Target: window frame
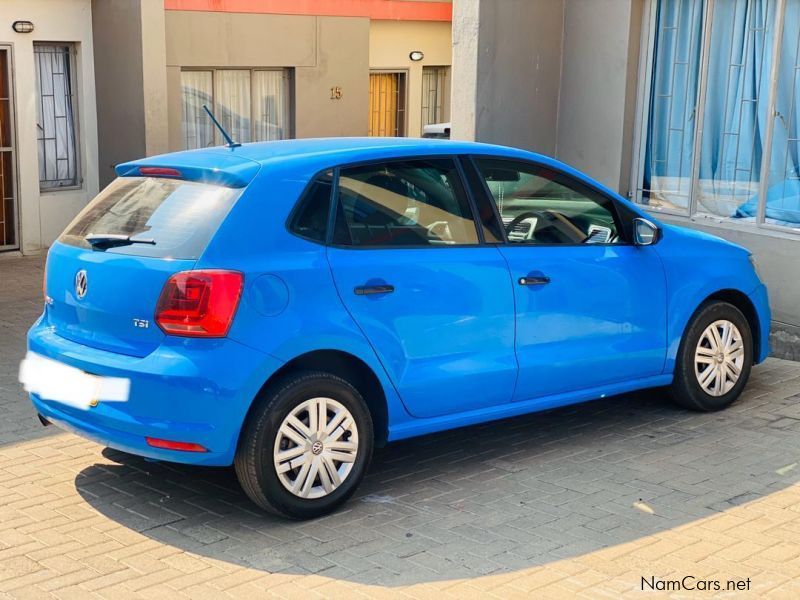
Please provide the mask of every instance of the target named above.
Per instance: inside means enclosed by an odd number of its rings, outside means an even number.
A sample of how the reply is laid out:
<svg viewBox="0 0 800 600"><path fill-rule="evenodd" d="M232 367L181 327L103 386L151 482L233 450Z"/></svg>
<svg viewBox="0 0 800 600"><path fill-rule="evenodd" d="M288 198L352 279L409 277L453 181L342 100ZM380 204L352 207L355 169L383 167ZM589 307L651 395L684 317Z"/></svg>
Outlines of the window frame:
<svg viewBox="0 0 800 600"><path fill-rule="evenodd" d="M775 0L775 20L769 24L775 31L772 45L764 49L771 52L772 59L768 74L770 82L766 104L767 123L764 135L757 193L756 213L754 222L742 222L729 216L716 215L700 207L696 192L699 186L700 153L702 149L703 119L705 109L710 45L714 16L714 0L704 3L702 15L698 83L698 93L695 106L697 120L693 143L694 153L687 210L656 209L642 203L641 188L644 170L652 88L652 76L655 65L656 17L660 0L646 0L643 7L640 43L638 77L631 170L628 196L634 204L650 214L664 214L703 225L795 240L800 233L800 228L766 222L767 192L770 186L770 168L772 159L778 77L781 62L780 49L785 27L785 11L787 0Z"/></svg>
<svg viewBox="0 0 800 600"><path fill-rule="evenodd" d="M422 70L422 84L420 114L420 135L424 134L424 129L426 125L424 117L427 109L425 97L426 89L424 85L426 71L436 76L438 71L443 73L442 80L442 88L438 90L441 97L441 119L430 124L446 123L450 120L451 80L451 65L437 65L423 65Z"/></svg>
<svg viewBox="0 0 800 600"><path fill-rule="evenodd" d="M408 118L409 96L409 68L371 68L368 75L389 74L398 76L398 105L397 132L395 136L388 136L368 135L368 137L408 137ZM371 103L368 107L368 116L372 118Z"/></svg>
<svg viewBox="0 0 800 600"><path fill-rule="evenodd" d="M330 205L331 212L329 216L328 229L328 234L326 238L326 246L339 249L350 250L389 250L428 249L441 250L453 248L479 248L487 245L484 238L482 225L480 224L473 195L467 183L463 167L459 159L463 155L455 154L424 154L422 155L394 156L386 158L377 158L338 164L334 169L334 179L332 189L333 196ZM403 162L419 161L420 160L449 160L454 164L459 182L463 189L476 231L478 243L437 245L425 244L403 245L351 245L335 244L333 240L340 204L339 193L339 180L341 170L356 167ZM318 173L310 180L309 185L319 174ZM324 173L328 169L324 169L319 173Z"/></svg>
<svg viewBox="0 0 800 600"><path fill-rule="evenodd" d="M270 67L236 66L232 67L222 66L180 66L180 72L211 72L211 90L212 104L211 109L215 116L219 115L218 96L218 71L247 71L250 75L250 138L254 138L256 124L254 119L255 93L253 83L253 73L266 71L273 72L281 72L286 80L287 120L286 128L287 135L284 139L295 139L295 97L294 84L295 80L293 67ZM221 145L225 142L218 129L214 127L212 131L214 145ZM183 123L181 117L181 139L183 151L203 148L185 148L185 133L183 129ZM183 105L183 92L181 87L180 100Z"/></svg>
<svg viewBox="0 0 800 600"><path fill-rule="evenodd" d="M617 199L588 182L580 179L558 167L545 164L538 161L521 158L487 154L470 154L465 156L474 172L480 183L480 192L491 205L494 213L494 217L502 233L503 239L500 245L512 247L610 247L635 246L631 240L628 213L636 212L624 207L623 211ZM588 244L582 243L550 243L528 242L510 242L495 200L484 178L478 165L480 159L504 161L512 165L526 166L532 169L546 169L556 174L574 186L572 189L592 200L592 195L606 201L615 224L620 241ZM598 202L604 208L608 207L604 204ZM622 212L626 213L624 219Z"/></svg>
<svg viewBox="0 0 800 600"><path fill-rule="evenodd" d="M37 177L40 194L47 194L80 190L83 189L85 180L83 168L81 131L82 127L80 115L80 104L77 62L78 46L76 42L67 41L35 40L33 44L34 71L37 81L35 87L35 92L37 105L41 105L40 84L38 80L38 60L36 53L36 46L62 46L68 48L69 78L72 104L75 172L75 183L70 185L47 187L42 187L42 180ZM37 132L37 154L39 140ZM37 157L37 167L40 167Z"/></svg>

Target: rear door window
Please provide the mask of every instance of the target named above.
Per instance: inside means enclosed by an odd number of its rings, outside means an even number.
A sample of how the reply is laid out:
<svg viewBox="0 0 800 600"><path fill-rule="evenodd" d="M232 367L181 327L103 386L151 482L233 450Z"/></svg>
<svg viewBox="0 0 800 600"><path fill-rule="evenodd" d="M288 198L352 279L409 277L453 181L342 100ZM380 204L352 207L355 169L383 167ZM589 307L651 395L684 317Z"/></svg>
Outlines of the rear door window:
<svg viewBox="0 0 800 600"><path fill-rule="evenodd" d="M342 169L339 174L337 217L334 232L334 243L338 245L378 247L389 246L438 246L478 244L478 236L473 216L455 164L450 159L421 159L373 164Z"/></svg>
<svg viewBox="0 0 800 600"><path fill-rule="evenodd" d="M144 177L120 177L103 190L71 223L59 239L61 243L86 248L92 247L85 239L87 235L122 235L143 239L153 239L154 244L136 244L107 248L106 253L197 260L241 193L242 189L175 179Z"/></svg>

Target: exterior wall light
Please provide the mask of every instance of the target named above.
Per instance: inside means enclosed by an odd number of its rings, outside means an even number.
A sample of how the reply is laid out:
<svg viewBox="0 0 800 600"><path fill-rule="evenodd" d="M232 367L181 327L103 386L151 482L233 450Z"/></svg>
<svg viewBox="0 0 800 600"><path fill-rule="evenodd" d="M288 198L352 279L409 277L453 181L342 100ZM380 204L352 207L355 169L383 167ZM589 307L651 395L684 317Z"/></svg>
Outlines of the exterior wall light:
<svg viewBox="0 0 800 600"><path fill-rule="evenodd" d="M12 29L17 33L29 33L33 32L34 28L34 24L30 21L24 20L18 20L13 22Z"/></svg>
<svg viewBox="0 0 800 600"><path fill-rule="evenodd" d="M424 55L422 51L412 51L409 55L410 60L415 61L419 61L423 59Z"/></svg>

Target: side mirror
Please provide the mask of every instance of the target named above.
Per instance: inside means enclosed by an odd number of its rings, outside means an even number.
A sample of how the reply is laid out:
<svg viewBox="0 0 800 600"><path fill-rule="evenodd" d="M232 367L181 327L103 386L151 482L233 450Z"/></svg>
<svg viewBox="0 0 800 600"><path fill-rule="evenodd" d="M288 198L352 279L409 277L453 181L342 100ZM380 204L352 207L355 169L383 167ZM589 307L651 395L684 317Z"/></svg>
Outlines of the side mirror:
<svg viewBox="0 0 800 600"><path fill-rule="evenodd" d="M638 217L633 220L633 243L637 246L648 246L656 243L660 240L661 231L654 223L642 217Z"/></svg>

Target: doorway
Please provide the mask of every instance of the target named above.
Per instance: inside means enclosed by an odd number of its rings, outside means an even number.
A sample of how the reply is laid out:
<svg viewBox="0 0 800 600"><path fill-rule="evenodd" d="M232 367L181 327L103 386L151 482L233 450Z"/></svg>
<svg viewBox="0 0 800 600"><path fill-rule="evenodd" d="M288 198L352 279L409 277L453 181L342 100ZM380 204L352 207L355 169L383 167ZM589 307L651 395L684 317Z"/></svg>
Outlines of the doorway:
<svg viewBox="0 0 800 600"><path fill-rule="evenodd" d="M17 231L17 224L15 184L15 162L13 126L13 98L10 67L11 59L9 48L0 46L0 251L17 249L19 245Z"/></svg>
<svg viewBox="0 0 800 600"><path fill-rule="evenodd" d="M406 107L406 74L402 72L388 72L383 71L370 73L369 108L370 112L368 136L389 136L400 137L405 136Z"/></svg>

